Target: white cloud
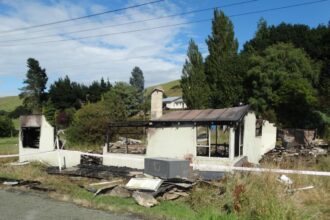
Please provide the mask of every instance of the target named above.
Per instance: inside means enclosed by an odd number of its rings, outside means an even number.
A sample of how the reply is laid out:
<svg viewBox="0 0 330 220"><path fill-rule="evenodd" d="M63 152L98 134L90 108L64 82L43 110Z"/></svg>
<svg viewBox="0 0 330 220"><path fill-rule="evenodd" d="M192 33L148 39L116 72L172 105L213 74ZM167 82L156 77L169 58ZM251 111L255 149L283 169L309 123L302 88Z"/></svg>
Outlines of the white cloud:
<svg viewBox="0 0 330 220"><path fill-rule="evenodd" d="M137 21L180 12L175 5L166 2L159 4L128 10L122 12L105 15L97 19L76 21L74 26L67 23L54 26L46 31L29 33L41 29L34 29L2 35L0 33L0 75L15 75L23 78L26 71L26 61L28 57L33 57L40 61L41 66L47 69L47 73L51 81L67 74L74 80L87 83L102 77L108 78L112 81L128 81L133 66L139 66L144 72L147 85L178 79L181 73L182 64L185 58L185 52L176 52L184 46L177 38L179 33L187 30L187 27L175 27L125 34L121 34L88 39L44 44L32 44L35 42L65 39L63 33L80 29ZM88 5L80 5L74 4L70 1L56 2L50 5L34 1L22 1L18 3L14 1L2 3L12 8L7 15L0 16L1 21L0 30L6 30L76 17L85 15L88 11L93 13L105 10L105 6L96 4ZM168 19L163 19L142 23L119 26L87 32L83 32L69 35L74 38L92 35L121 32L131 30L186 22L185 18L173 17ZM52 34L56 35L45 39L1 43L3 41L39 36ZM140 1L134 1L127 5L133 5ZM15 45L10 47L1 47L7 44Z"/></svg>

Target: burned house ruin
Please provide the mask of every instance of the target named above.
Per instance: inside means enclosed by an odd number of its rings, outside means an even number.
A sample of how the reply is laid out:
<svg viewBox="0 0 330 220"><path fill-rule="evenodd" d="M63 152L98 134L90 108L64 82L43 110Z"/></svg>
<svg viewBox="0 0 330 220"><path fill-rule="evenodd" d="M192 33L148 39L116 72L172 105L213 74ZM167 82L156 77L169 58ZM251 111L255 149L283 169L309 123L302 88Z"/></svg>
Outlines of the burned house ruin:
<svg viewBox="0 0 330 220"><path fill-rule="evenodd" d="M189 160L191 164L238 166L245 161L253 163L258 163L262 155L274 148L276 141L276 127L267 121L258 119L252 110L247 105L229 108L219 109L185 110L171 111L163 115L163 90L157 87L151 94L151 119L147 121L132 121L111 123L107 132L107 141L103 148L103 165L108 165L122 167L128 167L140 169L144 169L144 159L158 157ZM79 164L81 155L87 154L79 151L63 150L57 153L54 142L54 129L43 116L21 116L20 139L20 161L30 160L42 160L53 165L60 163L64 166L69 167ZM128 131L132 136L128 136L124 134L117 136L125 148L121 148L110 142L109 134L120 127L129 127ZM28 154L48 151L52 151L44 154ZM142 146L141 150L135 150Z"/></svg>

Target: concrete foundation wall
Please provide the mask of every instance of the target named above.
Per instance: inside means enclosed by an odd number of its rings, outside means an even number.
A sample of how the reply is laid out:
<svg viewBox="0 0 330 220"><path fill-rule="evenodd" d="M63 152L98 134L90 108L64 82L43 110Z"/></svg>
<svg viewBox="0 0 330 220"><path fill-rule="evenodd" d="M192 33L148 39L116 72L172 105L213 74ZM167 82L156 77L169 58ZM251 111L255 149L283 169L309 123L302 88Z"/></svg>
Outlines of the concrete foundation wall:
<svg viewBox="0 0 330 220"><path fill-rule="evenodd" d="M127 167L139 169L144 169L144 161L145 155L129 154L108 153L107 153L104 153L103 164L104 165L110 166Z"/></svg>
<svg viewBox="0 0 330 220"><path fill-rule="evenodd" d="M39 161L48 164L52 166L59 166L59 154L60 156L61 164L63 168L72 167L80 164L81 155L84 153L79 151L64 150L60 150L60 154L56 151L33 155L23 156L20 157L20 161ZM122 154L110 153L105 153L103 159L103 165L111 166L126 167L134 168L139 169L144 169L144 161L145 155ZM30 153L38 153L38 151L30 151Z"/></svg>
<svg viewBox="0 0 330 220"><path fill-rule="evenodd" d="M148 143L146 156L150 157L166 157L183 159L192 157L196 156L196 131L195 127L187 126L180 126L178 127L152 128L149 129L148 134Z"/></svg>

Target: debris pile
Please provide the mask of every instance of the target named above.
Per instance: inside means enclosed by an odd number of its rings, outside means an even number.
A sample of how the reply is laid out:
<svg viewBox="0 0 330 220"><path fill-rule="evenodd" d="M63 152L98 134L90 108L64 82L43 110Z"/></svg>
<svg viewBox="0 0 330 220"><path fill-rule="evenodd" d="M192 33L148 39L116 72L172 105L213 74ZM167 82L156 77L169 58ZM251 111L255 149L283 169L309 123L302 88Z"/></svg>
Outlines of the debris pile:
<svg viewBox="0 0 330 220"><path fill-rule="evenodd" d="M291 129L279 129L277 141L277 145L274 149L269 152L265 154L260 162L277 162L275 163L284 162L291 162L301 160L314 163L319 156L327 155L329 151L328 149L329 145L324 140L315 138L315 130Z"/></svg>
<svg viewBox="0 0 330 220"><path fill-rule="evenodd" d="M157 205L159 200L174 200L180 197L185 197L189 195L189 191L195 184L193 181L181 179L176 179L164 180L148 175L135 175L139 177L134 177L128 180L120 179L109 181L103 181L86 185L87 186L80 186L91 192L96 196L100 195L100 194L119 197L123 198L127 198L132 197L136 202L138 204L145 207L151 207Z"/></svg>
<svg viewBox="0 0 330 220"><path fill-rule="evenodd" d="M102 165L103 161L103 158L102 157L98 157L87 155L81 155L80 164L87 165ZM94 152L87 152L90 153L96 153Z"/></svg>
<svg viewBox="0 0 330 220"><path fill-rule="evenodd" d="M289 177L285 175L282 175L278 177L278 181L285 185L286 187L286 192L290 194L292 194L298 191L308 190L310 189L314 189L314 186L312 185L307 186L303 187L296 188L292 188L293 184L293 182Z"/></svg>
<svg viewBox="0 0 330 220"><path fill-rule="evenodd" d="M111 153L121 153L140 154L145 154L146 152L146 144L145 144L140 140L129 138L119 137L119 141L112 143L110 143L110 145L108 148L108 152Z"/></svg>
<svg viewBox="0 0 330 220"><path fill-rule="evenodd" d="M0 184L4 186L19 187L24 187L28 189L36 190L46 192L50 192L55 191L55 189L42 186L41 183L42 182L36 181L24 180L18 179L14 179L4 178L0 177Z"/></svg>
<svg viewBox="0 0 330 220"><path fill-rule="evenodd" d="M58 168L59 167L49 167L45 170L49 174L60 175L75 176L91 178L100 179L112 179L116 177L118 177L129 178L138 174L142 174L143 172L141 170L125 167L106 166L102 165L91 165L81 164L80 166L65 169L60 172Z"/></svg>

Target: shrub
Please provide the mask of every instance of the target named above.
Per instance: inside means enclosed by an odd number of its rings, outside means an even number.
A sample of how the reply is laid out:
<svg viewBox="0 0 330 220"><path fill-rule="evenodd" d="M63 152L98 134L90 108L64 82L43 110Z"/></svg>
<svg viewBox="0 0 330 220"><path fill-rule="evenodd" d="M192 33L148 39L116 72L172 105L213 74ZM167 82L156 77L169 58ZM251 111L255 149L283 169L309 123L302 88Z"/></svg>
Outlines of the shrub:
<svg viewBox="0 0 330 220"><path fill-rule="evenodd" d="M110 98L105 101L101 101L97 103L89 104L84 106L74 114L72 125L66 130L68 140L71 144L75 144L84 145L89 144L93 145L105 143L105 136L108 125L111 121L121 121L126 119L125 108L119 98L117 97Z"/></svg>
<svg viewBox="0 0 330 220"><path fill-rule="evenodd" d="M0 137L9 137L14 135L15 131L14 125L12 121L9 117L4 115L0 115Z"/></svg>
<svg viewBox="0 0 330 220"><path fill-rule="evenodd" d="M69 142L75 144L99 144L104 143L107 125L110 121L110 112L106 109L104 104L100 103L94 104L88 104L84 106L79 110L78 110L74 116L73 122L71 126L66 130L67 137Z"/></svg>
<svg viewBox="0 0 330 220"><path fill-rule="evenodd" d="M22 115L26 115L31 114L31 111L27 108L21 105L17 107L16 107L14 111L13 109L13 111L9 113L9 117L13 118L17 118L21 116Z"/></svg>

